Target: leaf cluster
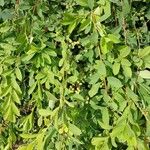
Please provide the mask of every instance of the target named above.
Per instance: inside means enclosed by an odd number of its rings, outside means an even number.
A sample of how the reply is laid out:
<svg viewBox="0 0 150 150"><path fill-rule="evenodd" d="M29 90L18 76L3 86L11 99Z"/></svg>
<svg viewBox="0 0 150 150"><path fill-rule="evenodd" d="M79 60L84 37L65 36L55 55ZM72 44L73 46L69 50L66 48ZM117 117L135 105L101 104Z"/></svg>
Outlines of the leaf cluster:
<svg viewBox="0 0 150 150"><path fill-rule="evenodd" d="M149 0L59 0L0 0L0 150L68 150L117 150L121 149L134 150L148 150L150 143L150 56L150 4Z"/></svg>

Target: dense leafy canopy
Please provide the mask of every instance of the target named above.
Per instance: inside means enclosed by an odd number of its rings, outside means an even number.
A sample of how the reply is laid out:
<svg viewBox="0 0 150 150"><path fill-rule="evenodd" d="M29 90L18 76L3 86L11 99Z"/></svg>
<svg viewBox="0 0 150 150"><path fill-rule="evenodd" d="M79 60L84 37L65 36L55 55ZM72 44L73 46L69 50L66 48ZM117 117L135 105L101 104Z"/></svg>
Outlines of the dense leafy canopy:
<svg viewBox="0 0 150 150"><path fill-rule="evenodd" d="M149 0L0 0L0 149L3 150L15 149L22 150L106 150L148 150L150 141L150 56L150 4Z"/></svg>

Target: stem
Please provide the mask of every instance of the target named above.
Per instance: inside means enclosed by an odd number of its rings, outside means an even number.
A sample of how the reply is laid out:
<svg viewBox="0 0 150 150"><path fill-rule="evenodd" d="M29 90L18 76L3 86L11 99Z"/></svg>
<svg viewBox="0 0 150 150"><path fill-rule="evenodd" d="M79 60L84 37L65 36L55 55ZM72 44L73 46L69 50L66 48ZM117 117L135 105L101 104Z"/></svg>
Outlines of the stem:
<svg viewBox="0 0 150 150"><path fill-rule="evenodd" d="M36 9L38 5L41 1L42 0L36 0L38 1L34 4L33 9L33 14L34 14Z"/></svg>
<svg viewBox="0 0 150 150"><path fill-rule="evenodd" d="M125 45L127 45L127 37L126 24L124 16L123 18L123 22L122 22L124 34L125 40Z"/></svg>
<svg viewBox="0 0 150 150"><path fill-rule="evenodd" d="M102 61L103 61L104 64L103 56L102 58L102 56L100 48L100 47L99 43L97 46L99 51L99 58L100 56L99 60ZM108 93L108 89L105 77L103 80L103 81L106 93ZM92 19L94 26L96 31L99 32L99 29L95 23L95 20ZM106 33L105 32L105 34L106 34Z"/></svg>
<svg viewBox="0 0 150 150"><path fill-rule="evenodd" d="M122 23L124 33L125 41L125 45L127 45L127 38L126 25L125 17L123 16L122 20L123 18ZM124 3L123 5L123 0L121 2L122 6L122 10L123 12Z"/></svg>

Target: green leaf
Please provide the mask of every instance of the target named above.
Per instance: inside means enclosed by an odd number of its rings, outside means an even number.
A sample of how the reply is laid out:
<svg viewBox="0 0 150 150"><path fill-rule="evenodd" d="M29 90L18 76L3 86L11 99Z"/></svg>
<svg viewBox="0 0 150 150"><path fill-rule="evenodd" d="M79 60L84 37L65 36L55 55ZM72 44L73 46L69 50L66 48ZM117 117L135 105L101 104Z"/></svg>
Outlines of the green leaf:
<svg viewBox="0 0 150 150"><path fill-rule="evenodd" d="M71 34L75 28L77 24L77 21L76 20L74 21L69 25L68 29L68 33Z"/></svg>
<svg viewBox="0 0 150 150"><path fill-rule="evenodd" d="M105 14L100 17L100 22L105 21L109 16L110 18L111 12L111 10L110 1L105 1L105 5L103 7L104 13Z"/></svg>
<svg viewBox="0 0 150 150"><path fill-rule="evenodd" d="M106 0L102 0L98 2L98 4L103 5L104 5L106 4Z"/></svg>
<svg viewBox="0 0 150 150"><path fill-rule="evenodd" d="M122 3L122 11L124 16L125 16L130 13L131 6L130 5L129 1L127 0L123 0Z"/></svg>
<svg viewBox="0 0 150 150"><path fill-rule="evenodd" d="M88 0L88 5L91 10L93 9L94 5L94 0Z"/></svg>
<svg viewBox="0 0 150 150"><path fill-rule="evenodd" d="M56 101L52 100L49 100L48 107L49 105L49 108L53 109L55 106Z"/></svg>
<svg viewBox="0 0 150 150"><path fill-rule="evenodd" d="M37 134L20 134L21 137L25 139L27 139L36 138L37 136Z"/></svg>
<svg viewBox="0 0 150 150"><path fill-rule="evenodd" d="M57 57L57 53L53 50L49 50L51 51L48 51L48 53L50 56Z"/></svg>
<svg viewBox="0 0 150 150"><path fill-rule="evenodd" d="M41 115L38 119L37 123L39 127L41 127L43 122L43 119Z"/></svg>
<svg viewBox="0 0 150 150"><path fill-rule="evenodd" d="M145 79L150 79L150 71L146 70L141 71L139 72L139 76Z"/></svg>
<svg viewBox="0 0 150 150"><path fill-rule="evenodd" d="M120 41L118 37L113 34L108 34L108 37L106 38L110 38L108 39L114 43L120 43Z"/></svg>
<svg viewBox="0 0 150 150"><path fill-rule="evenodd" d="M119 107L119 111L123 111L125 108L127 104L127 102L124 98L120 93L116 92L117 93L113 93L115 94L113 95L115 100L118 102Z"/></svg>
<svg viewBox="0 0 150 150"><path fill-rule="evenodd" d="M37 143L36 148L38 148L40 150L44 149L44 141L43 143L44 139L45 133L44 130L42 133L38 134L36 139Z"/></svg>
<svg viewBox="0 0 150 150"><path fill-rule="evenodd" d="M70 101L65 100L65 102L68 106L73 108L74 107L74 103L72 102L68 102Z"/></svg>
<svg viewBox="0 0 150 150"><path fill-rule="evenodd" d="M21 94L22 92L20 87L16 81L17 80L13 77L11 81L13 82L11 83L14 89Z"/></svg>
<svg viewBox="0 0 150 150"><path fill-rule="evenodd" d="M142 58L150 54L150 46L148 46L143 49L139 50L139 57Z"/></svg>
<svg viewBox="0 0 150 150"><path fill-rule="evenodd" d="M108 46L107 48L107 43L105 39L105 37L102 37L100 41L101 51L103 54L107 54L109 51Z"/></svg>
<svg viewBox="0 0 150 150"><path fill-rule="evenodd" d="M103 123L109 125L109 113L107 108L102 108L101 111L102 115L102 119Z"/></svg>
<svg viewBox="0 0 150 150"><path fill-rule="evenodd" d="M132 76L132 71L130 67L128 66L122 66L123 70L124 70L124 74L128 77L131 78Z"/></svg>
<svg viewBox="0 0 150 150"><path fill-rule="evenodd" d="M124 149L133 150L149 150L150 140L150 100L150 48L149 23L150 15L149 0L62 0L0 0L0 150L18 149L27 150L81 150L120 150ZM22 137L18 135L22 133Z"/></svg>
<svg viewBox="0 0 150 150"><path fill-rule="evenodd" d="M76 76L72 76L68 77L67 81L73 83L77 81L78 79L78 77Z"/></svg>
<svg viewBox="0 0 150 150"><path fill-rule="evenodd" d="M117 145L115 141L115 138L112 138L111 136L111 142L112 144L116 149Z"/></svg>
<svg viewBox="0 0 150 150"><path fill-rule="evenodd" d="M147 121L146 124L146 136L150 136L150 121Z"/></svg>
<svg viewBox="0 0 150 150"><path fill-rule="evenodd" d="M38 81L38 97L41 101L42 99L42 91L40 83Z"/></svg>
<svg viewBox="0 0 150 150"><path fill-rule="evenodd" d="M51 59L49 55L44 53L42 53L42 58L49 64L51 64Z"/></svg>
<svg viewBox="0 0 150 150"><path fill-rule="evenodd" d="M34 150L35 145L34 141L33 143L28 144L26 148L26 150Z"/></svg>
<svg viewBox="0 0 150 150"><path fill-rule="evenodd" d="M120 49L120 56L118 57L123 58L127 56L130 54L131 48L127 46L124 46L124 47Z"/></svg>
<svg viewBox="0 0 150 150"><path fill-rule="evenodd" d="M37 83L38 82L34 82L30 88L29 87L28 93L29 95L32 94L36 87Z"/></svg>
<svg viewBox="0 0 150 150"><path fill-rule="evenodd" d="M113 128L108 124L106 124L100 121L98 121L98 122L102 129L109 130Z"/></svg>
<svg viewBox="0 0 150 150"><path fill-rule="evenodd" d="M16 66L15 73L18 80L22 81L22 74L19 68L17 67Z"/></svg>
<svg viewBox="0 0 150 150"><path fill-rule="evenodd" d="M86 0L75 0L76 3L82 6L88 6L88 1Z"/></svg>
<svg viewBox="0 0 150 150"><path fill-rule="evenodd" d="M88 83L93 84L94 84L100 79L100 75L99 72L97 72L93 74L90 78L90 82Z"/></svg>
<svg viewBox="0 0 150 150"><path fill-rule="evenodd" d="M30 61L28 60L31 60L35 54L34 52L33 54L27 55L27 54L23 56L21 60L26 63Z"/></svg>
<svg viewBox="0 0 150 150"><path fill-rule="evenodd" d="M102 10L101 10L99 6L94 10L93 14L94 12L94 15L99 16L100 15ZM98 18L99 20L99 17Z"/></svg>
<svg viewBox="0 0 150 150"><path fill-rule="evenodd" d="M128 145L131 145L135 147L136 145L137 147L137 142L134 131L133 131L129 125L130 124L127 124L124 130L124 134L125 132L124 137L127 139Z"/></svg>
<svg viewBox="0 0 150 150"><path fill-rule="evenodd" d="M121 60L121 64L124 66L131 66L131 64L129 60L124 58Z"/></svg>
<svg viewBox="0 0 150 150"><path fill-rule="evenodd" d="M76 93L73 95L73 99L78 100L84 101L83 95L82 97L80 94Z"/></svg>
<svg viewBox="0 0 150 150"><path fill-rule="evenodd" d="M17 150L27 150L27 147L25 146L19 146ZM30 150L32 150L31 148Z"/></svg>
<svg viewBox="0 0 150 150"><path fill-rule="evenodd" d="M1 97L5 97L6 96L10 93L12 88L10 87L12 86L9 86L5 87L2 91Z"/></svg>
<svg viewBox="0 0 150 150"><path fill-rule="evenodd" d="M4 0L0 0L0 6L2 6L3 7L5 3Z"/></svg>
<svg viewBox="0 0 150 150"><path fill-rule="evenodd" d="M55 97L56 96L48 91L45 91L45 92L47 96L48 100L58 101L59 100Z"/></svg>
<svg viewBox="0 0 150 150"><path fill-rule="evenodd" d="M72 137L71 136L71 140L75 143L79 144L83 144L83 142L82 142L76 138Z"/></svg>
<svg viewBox="0 0 150 150"><path fill-rule="evenodd" d="M113 138L114 138L120 135L122 131L123 131L125 127L125 123L123 121L123 123L118 125L114 127L111 134L109 135Z"/></svg>
<svg viewBox="0 0 150 150"><path fill-rule="evenodd" d="M123 86L120 80L114 77L111 76L107 78L108 82L111 87L120 88Z"/></svg>
<svg viewBox="0 0 150 150"><path fill-rule="evenodd" d="M33 54L34 54L39 50L35 45L31 45L30 48L27 53L28 55Z"/></svg>
<svg viewBox="0 0 150 150"><path fill-rule="evenodd" d="M65 13L64 16L64 18L62 22L63 25L68 25L75 21L76 19L74 14L69 13Z"/></svg>
<svg viewBox="0 0 150 150"><path fill-rule="evenodd" d="M94 137L91 142L93 144L91 145L96 145L97 146L103 144L101 143L105 143L103 142L108 140L108 137Z"/></svg>
<svg viewBox="0 0 150 150"><path fill-rule="evenodd" d="M13 90L12 95L13 100L17 103L20 104L21 104L20 99L18 95L15 90Z"/></svg>
<svg viewBox="0 0 150 150"><path fill-rule="evenodd" d="M116 75L119 73L120 67L120 63L115 62L113 65L112 70L113 68L113 74Z"/></svg>
<svg viewBox="0 0 150 150"><path fill-rule="evenodd" d="M93 83L92 87L89 92L88 92L90 97L93 97L96 93L97 95L98 89L99 91L100 84L98 83L94 84Z"/></svg>
<svg viewBox="0 0 150 150"><path fill-rule="evenodd" d="M126 89L126 93L128 97L129 98L136 102L138 101L138 97L128 86Z"/></svg>
<svg viewBox="0 0 150 150"><path fill-rule="evenodd" d="M4 27L0 27L0 31L1 33L5 33L9 31L10 29L10 27L8 26L2 26Z"/></svg>
<svg viewBox="0 0 150 150"><path fill-rule="evenodd" d="M79 29L80 32L84 30L90 25L91 21L89 18L85 20L81 25Z"/></svg>
<svg viewBox="0 0 150 150"><path fill-rule="evenodd" d="M75 135L80 135L82 133L80 129L76 126L75 125L70 123L69 126L69 130Z"/></svg>
<svg viewBox="0 0 150 150"><path fill-rule="evenodd" d="M1 14L1 18L5 21L9 19L12 19L13 17L13 15L11 9L9 9L5 8L2 12Z"/></svg>
<svg viewBox="0 0 150 150"><path fill-rule="evenodd" d="M61 67L63 65L64 61L63 57L62 59L60 59L59 63L59 67Z"/></svg>
<svg viewBox="0 0 150 150"><path fill-rule="evenodd" d="M103 80L106 76L106 67L104 63L102 62L104 61L100 61L97 63L97 67L99 75Z"/></svg>
<svg viewBox="0 0 150 150"><path fill-rule="evenodd" d="M98 32L93 32L89 38L90 42L94 45L97 45L98 41Z"/></svg>
<svg viewBox="0 0 150 150"><path fill-rule="evenodd" d="M52 114L52 111L48 109L41 109L40 108L39 113L41 116L46 116L44 117L49 116Z"/></svg>
<svg viewBox="0 0 150 150"><path fill-rule="evenodd" d="M15 115L20 116L20 114L19 110L13 102L12 101L11 106L13 111Z"/></svg>
<svg viewBox="0 0 150 150"><path fill-rule="evenodd" d="M12 110L11 103L9 107L7 110L5 110L4 116L4 120L7 120L15 123L16 121L16 119Z"/></svg>
<svg viewBox="0 0 150 150"><path fill-rule="evenodd" d="M145 16L146 16L149 21L150 19L150 8L149 10Z"/></svg>
<svg viewBox="0 0 150 150"><path fill-rule="evenodd" d="M143 140L138 139L137 144L137 148L143 150L141 149L145 150L149 150L148 149Z"/></svg>

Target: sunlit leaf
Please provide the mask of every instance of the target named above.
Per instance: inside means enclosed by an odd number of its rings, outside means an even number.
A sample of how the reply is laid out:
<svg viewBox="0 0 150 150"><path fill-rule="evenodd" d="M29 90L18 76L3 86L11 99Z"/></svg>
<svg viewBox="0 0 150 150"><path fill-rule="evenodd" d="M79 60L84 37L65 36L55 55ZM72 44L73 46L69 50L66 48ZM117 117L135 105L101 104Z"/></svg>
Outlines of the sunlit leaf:
<svg viewBox="0 0 150 150"><path fill-rule="evenodd" d="M48 109L40 109L39 112L40 115L43 116L50 116L52 113L52 111Z"/></svg>
<svg viewBox="0 0 150 150"><path fill-rule="evenodd" d="M80 135L82 133L80 129L76 126L75 125L70 123L69 126L69 130L75 135Z"/></svg>
<svg viewBox="0 0 150 150"><path fill-rule="evenodd" d="M139 76L145 79L150 79L150 71L146 70L141 71L139 72Z"/></svg>
<svg viewBox="0 0 150 150"><path fill-rule="evenodd" d="M99 85L100 87L99 83L95 83L97 84L93 84L92 87L89 92L90 97L93 97L98 91L99 89Z"/></svg>
<svg viewBox="0 0 150 150"><path fill-rule="evenodd" d="M119 73L120 67L120 63L114 63L113 66L113 74L116 75Z"/></svg>
<svg viewBox="0 0 150 150"><path fill-rule="evenodd" d="M110 77L106 78L108 79L108 84L109 82L110 86L117 88L121 88L123 86L120 80L114 77Z"/></svg>

